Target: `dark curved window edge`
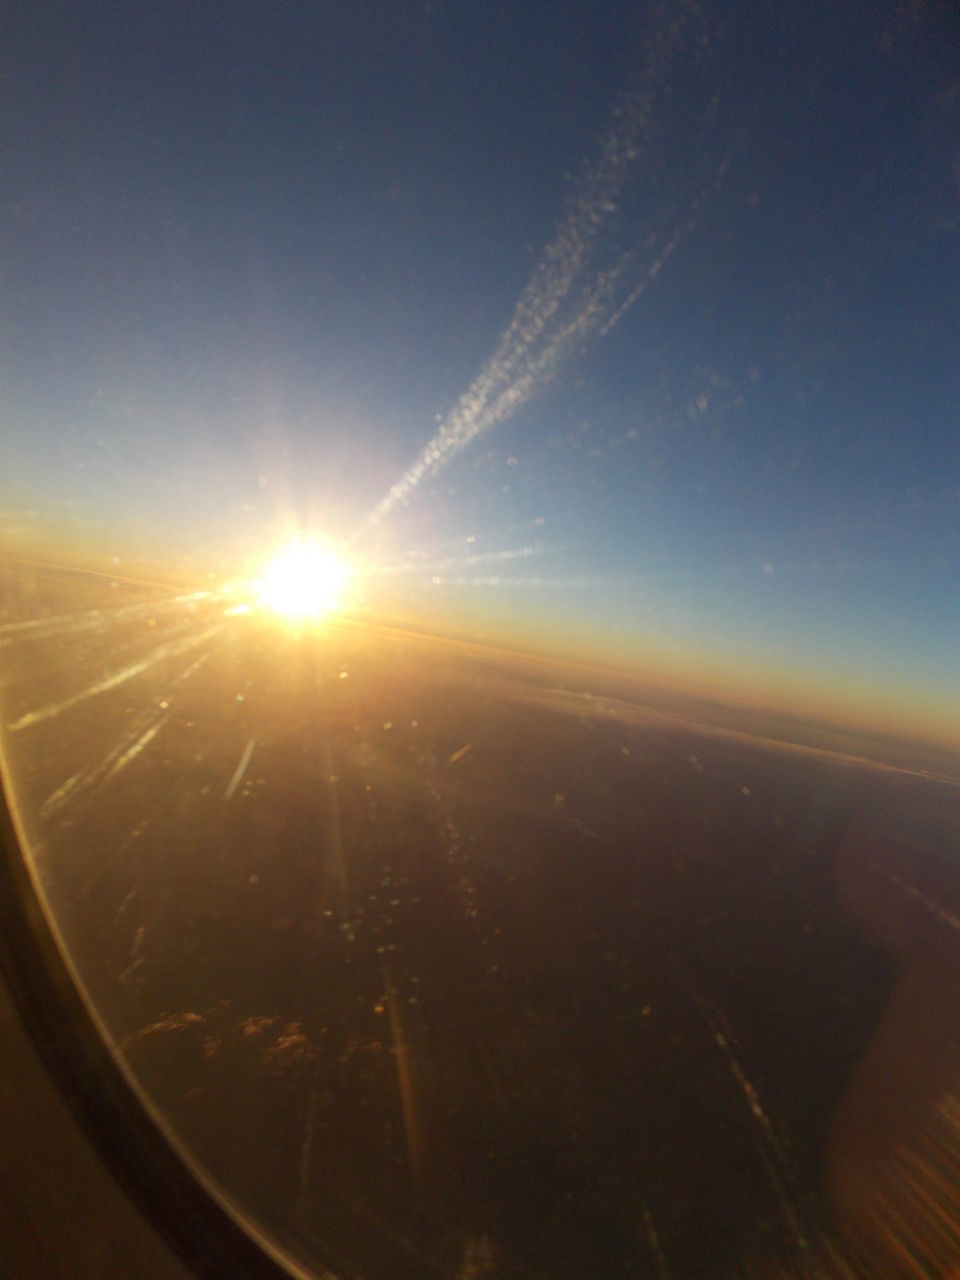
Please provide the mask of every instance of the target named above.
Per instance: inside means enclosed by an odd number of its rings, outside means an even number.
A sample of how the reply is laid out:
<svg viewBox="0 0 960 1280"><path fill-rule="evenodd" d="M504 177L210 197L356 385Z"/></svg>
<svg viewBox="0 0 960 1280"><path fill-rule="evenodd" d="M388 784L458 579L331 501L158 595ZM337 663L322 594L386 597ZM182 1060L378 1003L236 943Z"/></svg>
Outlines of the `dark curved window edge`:
<svg viewBox="0 0 960 1280"><path fill-rule="evenodd" d="M221 1203L180 1153L145 1106L101 1034L73 978L34 887L8 803L6 789L0 780L0 970L22 1021L42 1061L77 1122L121 1188L170 1247L194 1274L214 1280L283 1280L315 1274L280 1258Z"/></svg>

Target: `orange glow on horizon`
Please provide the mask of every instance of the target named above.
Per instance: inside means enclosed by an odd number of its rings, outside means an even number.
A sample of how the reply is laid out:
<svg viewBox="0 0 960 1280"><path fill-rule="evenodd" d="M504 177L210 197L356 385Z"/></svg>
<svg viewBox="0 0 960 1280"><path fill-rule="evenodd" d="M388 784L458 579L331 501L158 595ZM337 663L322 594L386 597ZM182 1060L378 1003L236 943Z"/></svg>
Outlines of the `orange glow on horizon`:
<svg viewBox="0 0 960 1280"><path fill-rule="evenodd" d="M953 749L960 748L960 720L951 691L905 678L898 680L855 669L839 660L833 669L811 669L785 660L777 662L748 651L723 653L669 643L662 635L612 635L601 640L575 618L523 616L502 600L477 602L429 593L415 601L371 591L371 598L361 606L361 566L345 562L326 543L308 537L289 541L245 589L238 587L235 597L291 623L317 622L334 614L353 613L357 621L379 622L533 658L537 657L686 697L706 699L759 714L783 714L847 731L908 737ZM129 550L120 558L109 548L75 537L62 540L49 525L44 540L0 540L0 559L55 569L78 570L155 587L218 590L226 575L213 559L190 566Z"/></svg>

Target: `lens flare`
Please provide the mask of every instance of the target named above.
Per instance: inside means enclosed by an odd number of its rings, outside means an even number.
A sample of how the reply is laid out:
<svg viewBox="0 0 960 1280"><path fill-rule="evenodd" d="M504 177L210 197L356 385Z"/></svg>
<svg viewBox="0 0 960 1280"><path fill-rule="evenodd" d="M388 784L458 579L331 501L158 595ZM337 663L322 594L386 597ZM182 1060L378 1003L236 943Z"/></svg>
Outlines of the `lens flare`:
<svg viewBox="0 0 960 1280"><path fill-rule="evenodd" d="M296 620L316 619L340 608L345 587L351 575L349 568L330 548L312 540L295 540L282 549L268 565L261 586L261 604L282 616Z"/></svg>

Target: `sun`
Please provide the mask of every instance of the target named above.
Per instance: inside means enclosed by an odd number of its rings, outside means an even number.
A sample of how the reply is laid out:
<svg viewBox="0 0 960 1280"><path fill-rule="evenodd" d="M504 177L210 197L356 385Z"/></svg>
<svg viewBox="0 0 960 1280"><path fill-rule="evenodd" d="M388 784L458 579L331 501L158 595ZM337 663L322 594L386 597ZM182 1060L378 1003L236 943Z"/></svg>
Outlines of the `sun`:
<svg viewBox="0 0 960 1280"><path fill-rule="evenodd" d="M283 548L267 566L261 585L261 603L283 617L295 620L314 620L340 608L343 593L351 574L350 568L330 548L316 541L295 539Z"/></svg>

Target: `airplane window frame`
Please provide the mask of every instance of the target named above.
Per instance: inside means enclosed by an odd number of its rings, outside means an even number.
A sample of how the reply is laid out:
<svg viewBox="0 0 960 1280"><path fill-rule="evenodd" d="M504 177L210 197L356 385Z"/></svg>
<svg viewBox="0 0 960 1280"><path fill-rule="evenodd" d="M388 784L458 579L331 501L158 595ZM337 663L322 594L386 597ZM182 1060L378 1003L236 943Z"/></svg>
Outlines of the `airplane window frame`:
<svg viewBox="0 0 960 1280"><path fill-rule="evenodd" d="M43 1064L73 1116L118 1185L178 1257L196 1276L242 1280L333 1280L332 1273L306 1269L293 1261L213 1190L151 1110L100 1029L64 955L37 890L11 810L5 778L0 774L0 973L22 1023Z"/></svg>

